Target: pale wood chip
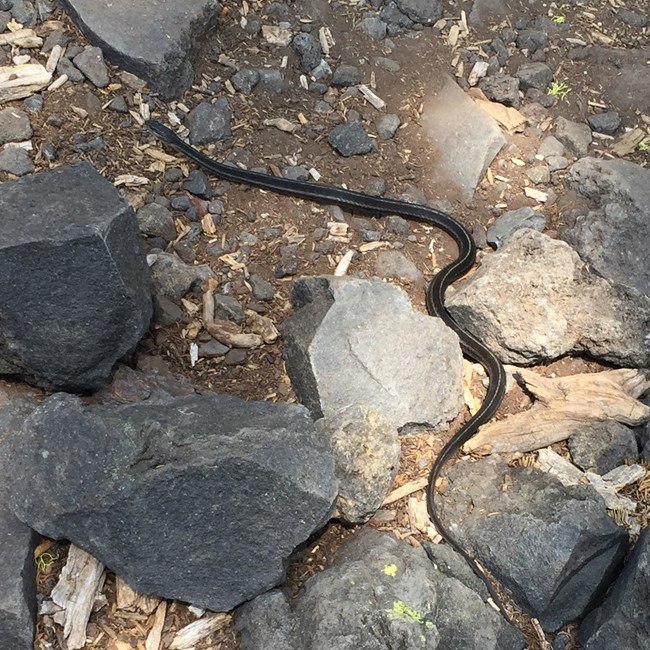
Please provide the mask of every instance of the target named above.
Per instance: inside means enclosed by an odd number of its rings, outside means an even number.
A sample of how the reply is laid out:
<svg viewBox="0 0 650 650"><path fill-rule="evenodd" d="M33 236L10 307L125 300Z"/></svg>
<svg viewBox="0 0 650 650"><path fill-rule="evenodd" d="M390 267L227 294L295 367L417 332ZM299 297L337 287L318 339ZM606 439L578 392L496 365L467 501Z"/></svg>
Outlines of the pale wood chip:
<svg viewBox="0 0 650 650"><path fill-rule="evenodd" d="M293 133L298 130L301 126L295 124L284 118L272 118L270 119L265 119L263 123L266 126L272 126L284 132Z"/></svg>
<svg viewBox="0 0 650 650"><path fill-rule="evenodd" d="M152 626L147 636L145 644L145 650L160 650L162 635L167 609L167 604L165 601L161 601L156 610L153 620Z"/></svg>
<svg viewBox="0 0 650 650"><path fill-rule="evenodd" d="M116 186L125 185L128 187L144 185L148 184L150 182L148 178L131 174L124 174L116 177L113 183Z"/></svg>
<svg viewBox="0 0 650 650"><path fill-rule="evenodd" d="M37 36L33 29L20 29L15 31L2 34L0 34L0 46L8 45L17 47L28 48L40 48L43 44L43 39Z"/></svg>
<svg viewBox="0 0 650 650"><path fill-rule="evenodd" d="M586 423L613 420L631 426L639 426L650 419L650 408L637 398L650 388L650 383L641 371L633 369L619 369L593 373L584 373L565 377L547 378L525 368L520 368L515 372L525 383L528 391L535 396L536 401L530 409L487 424L480 428L478 433L463 446L464 452L485 454L494 453L530 452L563 440L584 428Z"/></svg>
<svg viewBox="0 0 650 650"><path fill-rule="evenodd" d="M289 45L293 38L292 30L291 29L274 25L262 25L262 33L263 37L268 43L285 47Z"/></svg>
<svg viewBox="0 0 650 650"><path fill-rule="evenodd" d="M524 192L527 197L532 198L537 201L541 203L545 203L548 199L548 194L540 190L533 188L529 187L525 187Z"/></svg>
<svg viewBox="0 0 650 650"><path fill-rule="evenodd" d="M611 152L620 157L624 156L633 152L639 144L647 135L645 131L640 128L635 128L619 137L610 149Z"/></svg>
<svg viewBox="0 0 650 650"><path fill-rule="evenodd" d="M68 650L79 650L86 646L86 628L96 597L101 590L105 578L104 565L89 554L75 546L71 545L69 551L67 561L51 594L52 601L64 609L64 629L63 634L67 641Z"/></svg>
<svg viewBox="0 0 650 650"><path fill-rule="evenodd" d="M337 264L334 270L333 275L338 277L345 276L351 263L354 256L355 250L348 250L341 258Z"/></svg>
<svg viewBox="0 0 650 650"><path fill-rule="evenodd" d="M30 63L16 66L0 66L0 104L14 100L26 98L50 84L52 76L43 65L36 63Z"/></svg>
<svg viewBox="0 0 650 650"><path fill-rule="evenodd" d="M505 106L499 103L490 101L482 98L474 98L474 100L481 109L492 117L510 133L522 131L527 123L527 118L521 112L514 108Z"/></svg>
<svg viewBox="0 0 650 650"><path fill-rule="evenodd" d="M221 343L232 347L246 349L259 347L263 344L263 340L260 335L252 333L242 333L237 325L228 321L216 320L211 323L204 324L205 328L211 336Z"/></svg>
<svg viewBox="0 0 650 650"><path fill-rule="evenodd" d="M229 623L231 619L231 615L224 613L218 613L200 619L189 624L182 628L176 633L170 646L170 650L190 650L202 640L206 638Z"/></svg>
<svg viewBox="0 0 650 650"><path fill-rule="evenodd" d="M367 86L363 84L359 84L358 87L359 90L367 101L371 104L378 110L382 110L386 105L385 101L379 97Z"/></svg>
<svg viewBox="0 0 650 650"><path fill-rule="evenodd" d="M422 477L410 481L392 491L384 500L382 503L382 507L386 506L427 487L428 483L428 478Z"/></svg>
<svg viewBox="0 0 650 650"><path fill-rule="evenodd" d="M279 332L275 325L271 319L252 310L246 310L247 323L253 333L260 335L265 344L273 344L279 337Z"/></svg>

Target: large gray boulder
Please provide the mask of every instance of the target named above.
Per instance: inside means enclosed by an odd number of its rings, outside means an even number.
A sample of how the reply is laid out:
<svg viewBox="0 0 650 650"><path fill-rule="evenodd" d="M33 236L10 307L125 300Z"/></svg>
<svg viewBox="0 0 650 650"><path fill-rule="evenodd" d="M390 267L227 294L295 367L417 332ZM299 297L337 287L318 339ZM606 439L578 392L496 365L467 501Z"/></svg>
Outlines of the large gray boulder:
<svg viewBox="0 0 650 650"><path fill-rule="evenodd" d="M294 285L293 298L295 313L285 321L282 330L287 370L301 402L307 406L315 417L332 416L351 406L365 406L378 412L395 428L424 423L438 428L457 415L462 405L462 357L457 337L441 320L413 311L405 291L379 280L363 280L341 277L318 277L298 280Z"/></svg>
<svg viewBox="0 0 650 650"><path fill-rule="evenodd" d="M178 96L192 85L194 75L192 62L203 36L215 26L221 7L217 0L186 0L179 2L164 0L132 0L128 2L98 2L94 0L59 0L59 2L92 43L102 48L105 56L109 61L145 80L153 90L165 98Z"/></svg>
<svg viewBox="0 0 650 650"><path fill-rule="evenodd" d="M366 527L340 548L329 568L309 579L299 597L289 603L279 590L268 593L241 607L236 614L236 625L241 633L243 647L250 650L347 650L354 648L366 650L385 650L389 648L443 650L519 650L525 646L523 635L502 618L461 580L436 568L422 549L417 549L387 534Z"/></svg>
<svg viewBox="0 0 650 650"><path fill-rule="evenodd" d="M623 159L605 160L584 157L571 167L568 178L571 185L594 202L594 210L578 217L574 226L564 232L563 236L592 267L595 271L613 282L630 287L650 296L650 265L647 260L650 239L650 170Z"/></svg>
<svg viewBox="0 0 650 650"><path fill-rule="evenodd" d="M614 586L601 606L586 617L579 628L579 638L586 650L609 650L613 648L619 648L627 650L646 650L650 645L650 609L647 605L650 601L650 528L646 528L641 534L633 551L630 555L624 568Z"/></svg>
<svg viewBox="0 0 650 650"><path fill-rule="evenodd" d="M510 468L497 455L476 462L462 461L450 468L447 475L448 485L436 500L442 519L453 536L478 559L511 594L519 606L538 619L544 630L552 632L586 613L603 593L617 573L627 548L628 535L608 517L603 499L589 486L564 487L557 479L535 468Z"/></svg>
<svg viewBox="0 0 650 650"><path fill-rule="evenodd" d="M10 503L17 516L42 534L55 539L67 539L95 556L140 592L178 599L217 611L225 611L281 583L288 558L293 551L329 519L338 488L329 445L315 429L306 408L294 405L244 401L234 397L214 395L169 396L159 392L143 403L84 405L79 398L64 394L53 395L31 414L0 452L0 466L13 474Z"/></svg>
<svg viewBox="0 0 650 650"><path fill-rule="evenodd" d="M646 341L650 329L650 300L633 289L611 284L600 276L590 273L576 252L567 244L530 229L523 229L514 233L506 245L497 252L482 259L480 268L447 297L447 305L456 320L483 342L505 362L527 364L555 358L571 353L586 354L620 365L646 367L650 362L650 347Z"/></svg>
<svg viewBox="0 0 650 650"><path fill-rule="evenodd" d="M106 382L116 361L135 347L147 330L152 312L149 274L134 211L113 186L88 163L79 164L0 184L0 273L5 280L0 284L0 374L15 375L31 383L54 390L85 391L97 389Z"/></svg>

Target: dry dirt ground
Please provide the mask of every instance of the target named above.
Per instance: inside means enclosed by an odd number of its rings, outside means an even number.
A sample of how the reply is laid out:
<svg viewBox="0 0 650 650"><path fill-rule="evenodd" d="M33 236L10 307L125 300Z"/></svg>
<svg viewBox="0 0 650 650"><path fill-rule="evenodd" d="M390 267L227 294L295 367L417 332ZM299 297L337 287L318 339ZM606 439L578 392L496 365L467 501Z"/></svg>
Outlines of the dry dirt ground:
<svg viewBox="0 0 650 650"><path fill-rule="evenodd" d="M376 110L358 97L337 96L329 114L314 114L315 96L300 87L294 55L288 51L288 89L281 95L230 95L235 118L233 138L207 148L212 157L242 162L250 167L299 164L317 169L323 181L364 191L378 177L386 182L386 196L397 197L415 187L431 200L438 199L469 228L489 225L495 218L495 205L512 209L535 204L522 193L527 177L512 159L525 160L532 154L555 115L583 121L594 104L616 104L625 124L634 127L641 119L624 91L630 85L612 77L612 60L571 61L562 47L550 48L548 62L572 91L548 111L548 119L509 139L510 145L492 165L492 175L481 184L473 200L461 204L453 194L437 195L427 173L434 163L419 121L425 94L439 82L441 72L453 72L455 49L449 41L449 27L458 22L462 11L469 13L471 1L446 4L444 16L450 18L445 29L427 29L397 38L391 52L354 28L361 15L353 0L334 13L325 1L292 5L292 11L305 21L328 25L338 45L331 50L335 62L355 65L387 55L401 65L399 72L389 72L372 64L376 92L387 104L387 112L399 114L402 124L394 140L376 142L377 150L369 155L343 159L328 146L324 136L353 109L371 125L377 118ZM95 110L120 93L136 106L136 93L121 81L118 70L111 69L113 84L102 91L87 84L68 85L46 96L43 111L31 117L35 142L54 142L60 158L52 165L37 157L37 170L88 159L109 179L126 173L149 178L149 185L124 189L136 209L155 195L173 196L180 193L180 184L163 180L164 164L153 162L145 149L160 146L138 122L110 110ZM337 242L329 253L314 257L315 231L326 227L332 216L323 207L231 184L220 197L226 207L215 238L235 241L244 230L259 237L261 244L252 248L245 271L258 274L273 284L277 293L265 312L279 325L290 312L291 278L274 278L280 246L290 242L299 243L299 276L331 273L343 252L362 243L353 222L348 242ZM193 306L199 306L199 296L187 297L185 322L167 328L155 327L141 345L140 353L162 356L171 369L198 384L249 399L296 400L283 367L281 342L252 351L243 365L227 365L217 360L202 360L192 367L188 347L193 334ZM153 117L164 117L168 110L190 109L206 98L205 89L213 79L231 77L230 60L237 66L279 65L279 54L259 36L248 37L240 25L247 5L226 1L218 29L207 40L200 56L195 87L171 107L150 96ZM572 35L589 43L618 47L621 57L636 56L649 42L648 34L612 20L612 9L624 2L554 3L532 10L527 2L511 0L512 16L527 18L545 11L550 16L562 16ZM86 647L107 650L144 649L151 614L117 607L114 576L108 574L104 591L106 602L91 616ZM385 237L422 270L427 280L455 256L454 246L442 234L411 223L411 237ZM289 571L286 592L295 595L306 578L327 565L328 557L350 530L334 523L298 557ZM403 458L395 487L423 475L445 440L463 420L463 414L444 435L418 434L403 437ZM45 540L38 549L38 588L43 597L49 593L66 558L66 545ZM195 247L196 261L211 265L220 282L231 282L233 295L245 306L253 301L243 273L206 254L206 236ZM547 231L553 236L578 213L582 200L564 189L559 178L555 203L546 207ZM417 543L403 501L391 505L373 524ZM195 618L184 603L169 603L161 648L168 648L176 631ZM301 114L324 129L294 135L263 124L265 119L281 117L297 122ZM239 648L235 631L226 619L223 628L196 646L198 650ZM106 149L79 154L72 151L72 135L79 132L103 136ZM65 648L60 628L39 622L36 648ZM597 367L587 361L564 359L539 370L567 374ZM530 400L517 388L508 395L497 417L526 407ZM350 272L374 274L374 251L355 258ZM517 616L533 650L546 647L525 616ZM51 18L62 22L73 43L87 42L59 10ZM461 45L479 47L490 33L471 31ZM423 287L404 285L416 305L424 311ZM626 0L627 9L645 10L645 0ZM648 162L648 153L637 152L629 158L643 164ZM641 487L634 497L648 504L648 494ZM62 117L62 127L50 127L52 115ZM47 23L36 29L44 35L57 25ZM262 3L252 2L247 6L261 15ZM508 177L507 189L492 176ZM268 228L279 228L279 235L267 237ZM480 397L479 376L471 384ZM180 216L179 233L187 225ZM175 163L188 170L186 161Z"/></svg>

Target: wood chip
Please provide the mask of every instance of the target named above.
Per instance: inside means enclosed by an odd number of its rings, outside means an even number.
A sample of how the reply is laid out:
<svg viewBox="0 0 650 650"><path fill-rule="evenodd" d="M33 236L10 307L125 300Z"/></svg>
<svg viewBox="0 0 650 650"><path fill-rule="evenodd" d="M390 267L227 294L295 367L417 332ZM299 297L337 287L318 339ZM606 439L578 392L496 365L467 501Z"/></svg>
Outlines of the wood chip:
<svg viewBox="0 0 650 650"><path fill-rule="evenodd" d="M389 244L386 242L376 241L374 242L368 242L360 245L358 249L360 253L365 253L377 250L385 247Z"/></svg>
<svg viewBox="0 0 650 650"><path fill-rule="evenodd" d="M413 493L426 488L428 484L428 477L422 477L410 481L392 491L384 500L382 503L382 507L389 505Z"/></svg>
<svg viewBox="0 0 650 650"><path fill-rule="evenodd" d="M647 136L646 132L640 128L635 128L622 135L612 146L610 150L612 153L620 157L624 156L633 152L641 141Z"/></svg>
<svg viewBox="0 0 650 650"><path fill-rule="evenodd" d="M386 105L385 101L379 97L367 86L363 84L359 84L358 87L359 90L367 101L371 104L378 110L382 110Z"/></svg>
<svg viewBox="0 0 650 650"><path fill-rule="evenodd" d="M265 126L272 126L284 132L293 133L298 130L301 126L295 124L284 118L273 118L271 119L267 119L263 122Z"/></svg>
<svg viewBox="0 0 650 650"><path fill-rule="evenodd" d="M45 67L48 73L53 74L56 69L58 63L64 51L64 48L57 44L52 48Z"/></svg>
<svg viewBox="0 0 650 650"><path fill-rule="evenodd" d="M324 26L319 29L319 40L323 53L327 56L329 56L331 48L335 45L335 41L329 28Z"/></svg>
<svg viewBox="0 0 650 650"><path fill-rule="evenodd" d="M521 112L514 108L505 106L499 103L490 101L482 98L475 98L474 100L483 111L487 113L496 120L510 133L518 132L522 131L527 123L527 118Z"/></svg>
<svg viewBox="0 0 650 650"><path fill-rule="evenodd" d="M182 628L176 633L170 646L170 650L191 650L202 640L206 638L229 623L231 619L231 615L224 613L220 613L207 616L191 623Z"/></svg>
<svg viewBox="0 0 650 650"><path fill-rule="evenodd" d="M274 25L262 25L262 34L264 38L268 43L285 47L291 43L293 36L291 29Z"/></svg>
<svg viewBox="0 0 650 650"><path fill-rule="evenodd" d="M178 162L178 158L163 151L163 150L153 147L149 147L144 150L144 152L146 155L156 160L171 164Z"/></svg>
<svg viewBox="0 0 650 650"><path fill-rule="evenodd" d="M247 324L254 333L260 335L265 344L273 344L279 337L279 332L272 320L269 317L263 316L252 310L246 310Z"/></svg>
<svg viewBox="0 0 650 650"><path fill-rule="evenodd" d="M145 185L150 182L148 178L131 174L124 174L116 177L113 183L115 186L119 186L124 185L128 187Z"/></svg>
<svg viewBox="0 0 650 650"><path fill-rule="evenodd" d="M145 645L145 650L160 650L162 635L167 609L167 604L165 601L161 601L157 608L153 619L153 623L146 640Z"/></svg>
<svg viewBox="0 0 650 650"><path fill-rule="evenodd" d="M260 347L263 343L263 339L260 335L252 333L242 333L237 325L228 321L216 320L211 323L204 323L205 328L211 336L221 343L230 347L245 349Z"/></svg>
<svg viewBox="0 0 650 650"><path fill-rule="evenodd" d="M153 596L144 595L134 590L123 580L118 576L116 576L116 604L118 609L127 610L139 610L147 614L151 614L156 608L160 602L160 598Z"/></svg>
<svg viewBox="0 0 650 650"><path fill-rule="evenodd" d="M0 67L0 104L11 101L28 97L36 92L41 90L50 84L52 76L43 65L36 63L31 63L17 66Z"/></svg>
<svg viewBox="0 0 650 650"><path fill-rule="evenodd" d="M426 499L422 499L415 497L409 497L407 507L409 522L411 529L414 534L420 533L426 536L435 543L439 543L442 539L435 527L430 519L427 508Z"/></svg>
<svg viewBox="0 0 650 650"><path fill-rule="evenodd" d="M97 595L100 591L104 581L104 565L89 554L75 546L71 545L69 551L67 561L51 594L52 601L64 610L63 636L67 641L67 649L72 650L79 650L86 646L86 628Z"/></svg>
<svg viewBox="0 0 650 650"><path fill-rule="evenodd" d="M205 214L201 220L201 225L203 232L207 235L211 237L215 235L217 231L212 214Z"/></svg>
<svg viewBox="0 0 650 650"><path fill-rule="evenodd" d="M532 198L537 201L541 203L545 203L548 199L547 193L537 189L529 187L525 187L524 192L527 197Z"/></svg>
<svg viewBox="0 0 650 650"><path fill-rule="evenodd" d="M37 36L33 29L21 29L16 31L0 34L0 46L7 45L24 48L40 48L43 44L43 39Z"/></svg>
<svg viewBox="0 0 650 650"><path fill-rule="evenodd" d="M650 383L640 371L631 369L619 369L593 373L585 373L565 377L547 378L525 368L518 368L516 373L537 400L529 410L487 424L480 428L479 432L462 447L466 453L501 453L534 451L565 439L584 428L585 424L612 420L631 426L637 426L650 420L650 408L637 398L650 388Z"/></svg>
<svg viewBox="0 0 650 650"><path fill-rule="evenodd" d="M346 274L354 256L355 250L348 250L341 258L335 268L333 274L335 276L341 277L346 275Z"/></svg>
<svg viewBox="0 0 650 650"><path fill-rule="evenodd" d="M449 31L448 38L447 36L448 43L452 48L457 45L460 33L460 28L458 24L454 23L451 27Z"/></svg>

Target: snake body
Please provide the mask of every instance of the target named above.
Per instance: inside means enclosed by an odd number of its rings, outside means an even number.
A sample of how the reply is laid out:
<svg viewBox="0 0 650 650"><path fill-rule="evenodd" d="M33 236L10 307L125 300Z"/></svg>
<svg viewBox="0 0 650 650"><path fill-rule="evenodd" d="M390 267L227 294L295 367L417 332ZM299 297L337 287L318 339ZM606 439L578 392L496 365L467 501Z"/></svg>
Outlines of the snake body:
<svg viewBox="0 0 650 650"><path fill-rule="evenodd" d="M430 471L427 489L427 508L432 521L442 537L467 560L472 568L486 584L494 599L499 602L494 590L475 560L447 530L438 516L435 505L436 482L445 464L495 413L504 395L506 383L505 371L497 357L477 339L458 325L446 308L444 302L445 291L452 283L471 269L476 260L476 247L470 234L462 224L443 211L402 201L377 197L331 185L298 181L245 170L215 161L186 143L173 131L159 122L152 120L145 123L158 138L190 159L208 172L225 180L257 187L279 193L327 204L336 204L343 208L379 217L391 214L437 227L452 237L458 248L458 257L439 272L429 284L426 291L426 302L428 313L439 318L458 335L463 353L484 367L489 378L488 390L480 408L445 445L435 460Z"/></svg>

